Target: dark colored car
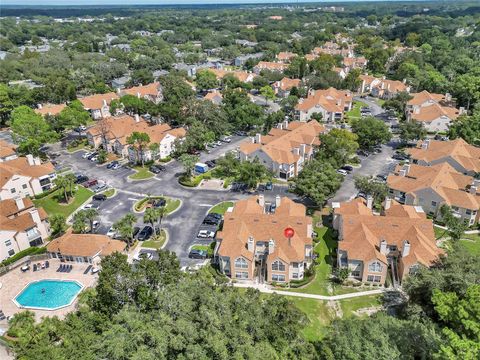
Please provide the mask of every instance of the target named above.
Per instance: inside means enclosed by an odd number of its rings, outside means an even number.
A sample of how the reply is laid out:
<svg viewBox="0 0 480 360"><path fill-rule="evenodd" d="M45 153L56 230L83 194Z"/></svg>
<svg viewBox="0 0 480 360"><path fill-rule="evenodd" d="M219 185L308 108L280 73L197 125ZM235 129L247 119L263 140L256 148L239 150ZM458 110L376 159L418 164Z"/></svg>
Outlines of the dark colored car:
<svg viewBox="0 0 480 360"><path fill-rule="evenodd" d="M103 194L97 194L93 196L93 200L104 201L107 199L107 196Z"/></svg>
<svg viewBox="0 0 480 360"><path fill-rule="evenodd" d="M403 154L394 154L392 157L393 159L402 161L403 160L407 160L409 157L407 155Z"/></svg>
<svg viewBox="0 0 480 360"><path fill-rule="evenodd" d="M150 166L149 170L153 173L155 174L159 174L160 172L165 171L165 167L161 165L154 165Z"/></svg>
<svg viewBox="0 0 480 360"><path fill-rule="evenodd" d="M188 257L194 259L206 259L207 257L207 251L203 250L192 249L189 253Z"/></svg>
<svg viewBox="0 0 480 360"><path fill-rule="evenodd" d="M267 190L271 190L273 189L273 185L272 182L267 182L265 186L266 191Z"/></svg>
<svg viewBox="0 0 480 360"><path fill-rule="evenodd" d="M350 165L343 165L345 166L342 167L340 168L346 171L349 172L353 171L353 167Z"/></svg>
<svg viewBox="0 0 480 360"><path fill-rule="evenodd" d="M98 184L98 180L94 179L87 181L84 183L85 188L86 187L90 187L94 186Z"/></svg>
<svg viewBox="0 0 480 360"><path fill-rule="evenodd" d="M215 163L213 161L209 160L210 161L206 161L205 163L209 168L213 168L215 167Z"/></svg>
<svg viewBox="0 0 480 360"><path fill-rule="evenodd" d="M220 220L224 217L220 214L216 213L210 213L206 216L211 217L213 217Z"/></svg>
<svg viewBox="0 0 480 360"><path fill-rule="evenodd" d="M138 234L140 230L140 227L136 226L133 228L133 232L132 235L133 233L133 238L135 238Z"/></svg>
<svg viewBox="0 0 480 360"><path fill-rule="evenodd" d="M75 183L78 184L83 183L88 181L90 179L86 176L84 175L80 175L76 177Z"/></svg>
<svg viewBox="0 0 480 360"><path fill-rule="evenodd" d="M150 226L146 226L139 232L137 240L138 239L140 241L144 241L149 239L153 234L153 228Z"/></svg>
<svg viewBox="0 0 480 360"><path fill-rule="evenodd" d="M378 181L385 182L387 181L387 175L380 174L376 176L376 178Z"/></svg>
<svg viewBox="0 0 480 360"><path fill-rule="evenodd" d="M371 154L367 151L363 150L358 150L357 153L358 155L367 157Z"/></svg>
<svg viewBox="0 0 480 360"><path fill-rule="evenodd" d="M89 160L90 160L99 154L97 153L99 152L95 152L93 153L86 158Z"/></svg>
<svg viewBox="0 0 480 360"><path fill-rule="evenodd" d="M194 149L193 149L189 151L189 154L194 155L200 155L200 152L198 150Z"/></svg>
<svg viewBox="0 0 480 360"><path fill-rule="evenodd" d="M220 219L214 216L211 215L213 214L210 214L206 216L203 221L203 224L208 225L213 225L218 226L221 221L221 217Z"/></svg>
<svg viewBox="0 0 480 360"><path fill-rule="evenodd" d="M116 160L111 162L107 165L107 169L111 169L113 167L118 164L118 160L117 162Z"/></svg>

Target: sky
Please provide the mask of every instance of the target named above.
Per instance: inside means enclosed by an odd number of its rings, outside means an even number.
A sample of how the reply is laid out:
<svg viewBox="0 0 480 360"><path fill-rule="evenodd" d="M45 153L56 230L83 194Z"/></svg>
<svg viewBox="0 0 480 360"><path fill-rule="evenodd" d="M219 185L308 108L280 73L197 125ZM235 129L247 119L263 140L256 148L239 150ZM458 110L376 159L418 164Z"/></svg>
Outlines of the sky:
<svg viewBox="0 0 480 360"><path fill-rule="evenodd" d="M244 4L267 3L273 4L288 3L295 3L295 0L0 0L0 4L11 5L135 5L139 4L144 5L154 5L197 4ZM381 1L379 0L302 0L298 0L298 2L319 2L323 3L332 2L347 1L351 2L360 1ZM382 0L385 1L392 1L390 0Z"/></svg>

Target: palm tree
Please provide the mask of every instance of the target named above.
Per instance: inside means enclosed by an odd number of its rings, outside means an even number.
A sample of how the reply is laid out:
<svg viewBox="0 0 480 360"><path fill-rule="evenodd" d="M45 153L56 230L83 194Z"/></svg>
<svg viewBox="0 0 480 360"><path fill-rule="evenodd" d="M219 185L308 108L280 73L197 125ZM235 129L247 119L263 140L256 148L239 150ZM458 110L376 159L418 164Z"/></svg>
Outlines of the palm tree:
<svg viewBox="0 0 480 360"><path fill-rule="evenodd" d="M144 166L144 149L150 142L150 138L148 134L147 133L139 132L134 132L128 137L127 138L127 144L131 145L136 149L137 155L137 159L140 158L142 166L143 168Z"/></svg>
<svg viewBox="0 0 480 360"><path fill-rule="evenodd" d="M86 214L85 210L81 210L74 214L72 228L74 233L83 233L85 232L85 228Z"/></svg>
<svg viewBox="0 0 480 360"><path fill-rule="evenodd" d="M133 240L133 232L134 228L133 226L135 223L137 219L136 218L133 214L129 213L128 213L114 224L113 226L114 230L118 231L122 237L126 240L127 244L127 249L128 247L129 249L132 244Z"/></svg>
<svg viewBox="0 0 480 360"><path fill-rule="evenodd" d="M158 235L156 233L155 223L158 221L159 217L159 211L157 211L161 209L157 209L155 208L151 207L146 209L143 218L144 222L150 224L154 230L154 236Z"/></svg>
<svg viewBox="0 0 480 360"><path fill-rule="evenodd" d="M72 173L70 173L65 176L65 179L66 185L69 189L70 197L73 197L73 187L75 183L76 178L74 174Z"/></svg>
<svg viewBox="0 0 480 360"><path fill-rule="evenodd" d="M91 208L89 209L84 210L84 213L85 219L89 221L90 227L90 232L93 233L93 224L95 220L98 216L99 215L97 210Z"/></svg>
<svg viewBox="0 0 480 360"><path fill-rule="evenodd" d="M158 218L159 223L158 225L160 235L161 233L161 225L163 218L165 218L168 214L166 207L166 206L162 207L157 209L158 213Z"/></svg>
<svg viewBox="0 0 480 360"><path fill-rule="evenodd" d="M59 190L63 190L64 199L68 204L68 198L67 189L68 185L67 180L65 176L58 176L56 177L58 178L54 179L54 183Z"/></svg>

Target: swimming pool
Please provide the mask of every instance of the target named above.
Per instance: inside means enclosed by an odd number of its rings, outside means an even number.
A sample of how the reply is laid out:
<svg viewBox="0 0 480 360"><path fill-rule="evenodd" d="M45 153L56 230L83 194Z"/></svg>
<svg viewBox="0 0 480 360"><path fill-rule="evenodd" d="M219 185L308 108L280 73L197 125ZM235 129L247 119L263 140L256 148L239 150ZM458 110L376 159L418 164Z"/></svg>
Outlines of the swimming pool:
<svg viewBox="0 0 480 360"><path fill-rule="evenodd" d="M76 297L83 288L83 285L76 281L70 280L39 280L28 284L15 298L14 301L16 305L22 308L45 310L55 310L72 304Z"/></svg>

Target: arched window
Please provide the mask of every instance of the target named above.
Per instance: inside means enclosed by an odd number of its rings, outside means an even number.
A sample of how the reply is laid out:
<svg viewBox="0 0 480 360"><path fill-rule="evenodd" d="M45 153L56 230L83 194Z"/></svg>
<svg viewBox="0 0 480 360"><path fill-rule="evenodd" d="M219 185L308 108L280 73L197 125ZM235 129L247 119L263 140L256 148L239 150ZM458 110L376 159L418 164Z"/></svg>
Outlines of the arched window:
<svg viewBox="0 0 480 360"><path fill-rule="evenodd" d="M237 268L241 268L245 269L248 268L248 264L246 260L242 257L240 257L235 259L235 267Z"/></svg>
<svg viewBox="0 0 480 360"><path fill-rule="evenodd" d="M285 271L285 266L281 261L277 260L272 263L272 270L275 271Z"/></svg>
<svg viewBox="0 0 480 360"><path fill-rule="evenodd" d="M383 268L381 263L377 261L375 261L370 264L369 264L368 268L369 272L382 272L382 268Z"/></svg>

